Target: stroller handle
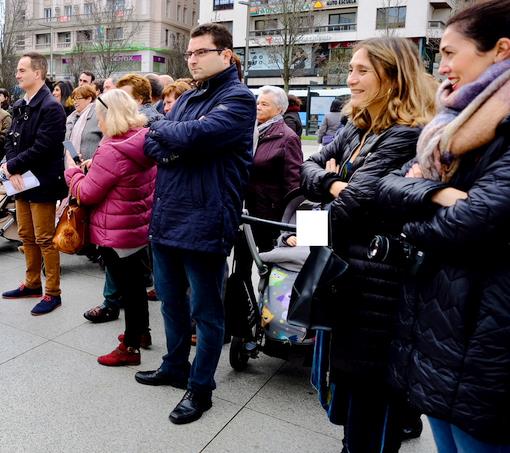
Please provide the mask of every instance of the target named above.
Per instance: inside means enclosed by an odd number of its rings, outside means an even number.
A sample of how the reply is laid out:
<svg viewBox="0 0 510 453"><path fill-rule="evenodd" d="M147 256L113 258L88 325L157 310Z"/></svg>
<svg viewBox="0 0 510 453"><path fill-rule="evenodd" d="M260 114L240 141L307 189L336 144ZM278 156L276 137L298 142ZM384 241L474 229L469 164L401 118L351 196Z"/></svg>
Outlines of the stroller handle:
<svg viewBox="0 0 510 453"><path fill-rule="evenodd" d="M278 229L291 232L296 232L296 225L292 224L274 221L259 218L243 214L241 217L242 223L252 225L256 225L254 224L269 226Z"/></svg>
<svg viewBox="0 0 510 453"><path fill-rule="evenodd" d="M258 252L252 230L250 226L256 224L274 227L276 229L295 232L296 230L296 225L273 221L263 219L243 214L241 217L243 224L243 228L248 247L258 270L260 277L265 277L269 272L269 268L262 260Z"/></svg>

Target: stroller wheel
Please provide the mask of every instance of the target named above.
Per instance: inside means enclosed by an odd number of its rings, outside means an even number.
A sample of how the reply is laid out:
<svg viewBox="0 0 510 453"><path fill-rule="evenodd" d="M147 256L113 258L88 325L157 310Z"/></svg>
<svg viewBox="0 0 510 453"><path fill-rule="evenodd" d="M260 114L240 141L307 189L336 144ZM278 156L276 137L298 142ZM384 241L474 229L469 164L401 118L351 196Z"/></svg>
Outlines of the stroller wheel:
<svg viewBox="0 0 510 453"><path fill-rule="evenodd" d="M229 360L230 364L234 370L238 371L242 371L246 369L249 358L249 356L244 347L244 342L242 338L234 336L232 338L229 353Z"/></svg>

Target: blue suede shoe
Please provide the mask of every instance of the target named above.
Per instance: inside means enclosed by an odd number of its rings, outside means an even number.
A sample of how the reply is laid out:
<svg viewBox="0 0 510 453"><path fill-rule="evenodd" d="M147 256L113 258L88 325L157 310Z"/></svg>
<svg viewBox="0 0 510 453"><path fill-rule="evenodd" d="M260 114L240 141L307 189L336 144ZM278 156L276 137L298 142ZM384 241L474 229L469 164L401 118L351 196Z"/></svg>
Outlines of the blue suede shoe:
<svg viewBox="0 0 510 453"><path fill-rule="evenodd" d="M18 288L11 290L2 293L2 297L6 299L31 298L40 297L42 296L42 287L36 288L28 288L22 282Z"/></svg>
<svg viewBox="0 0 510 453"><path fill-rule="evenodd" d="M49 313L61 305L61 296L55 296L45 295L41 301L31 310L31 314L35 316L43 315Z"/></svg>

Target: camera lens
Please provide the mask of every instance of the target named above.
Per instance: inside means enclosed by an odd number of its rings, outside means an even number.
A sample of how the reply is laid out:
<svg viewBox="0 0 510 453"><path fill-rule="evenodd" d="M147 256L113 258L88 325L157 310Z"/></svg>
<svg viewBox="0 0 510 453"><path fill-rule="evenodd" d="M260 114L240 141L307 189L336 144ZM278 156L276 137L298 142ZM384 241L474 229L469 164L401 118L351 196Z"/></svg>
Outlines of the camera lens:
<svg viewBox="0 0 510 453"><path fill-rule="evenodd" d="M372 260L385 261L388 255L389 251L389 240L387 237L380 235L376 235L370 243L369 248L367 253L367 257Z"/></svg>

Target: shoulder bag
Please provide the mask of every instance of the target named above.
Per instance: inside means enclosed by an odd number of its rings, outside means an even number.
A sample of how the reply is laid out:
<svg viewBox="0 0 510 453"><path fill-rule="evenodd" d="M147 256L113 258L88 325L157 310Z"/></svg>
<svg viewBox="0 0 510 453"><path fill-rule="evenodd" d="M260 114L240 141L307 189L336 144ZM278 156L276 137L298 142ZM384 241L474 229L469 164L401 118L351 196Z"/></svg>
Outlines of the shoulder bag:
<svg viewBox="0 0 510 453"><path fill-rule="evenodd" d="M64 209L58 221L53 239L53 243L56 249L63 253L74 254L78 252L87 244L88 236L88 213L85 207L81 206L79 200L79 187L78 185L77 198L73 198L71 193L67 199L67 205Z"/></svg>
<svg viewBox="0 0 510 453"><path fill-rule="evenodd" d="M348 263L336 254L330 246L315 246L310 248L310 253L298 275L294 283L290 300L287 319L289 324L310 329L324 329L329 330L333 327L335 315L335 306L338 302L338 285L348 269Z"/></svg>

